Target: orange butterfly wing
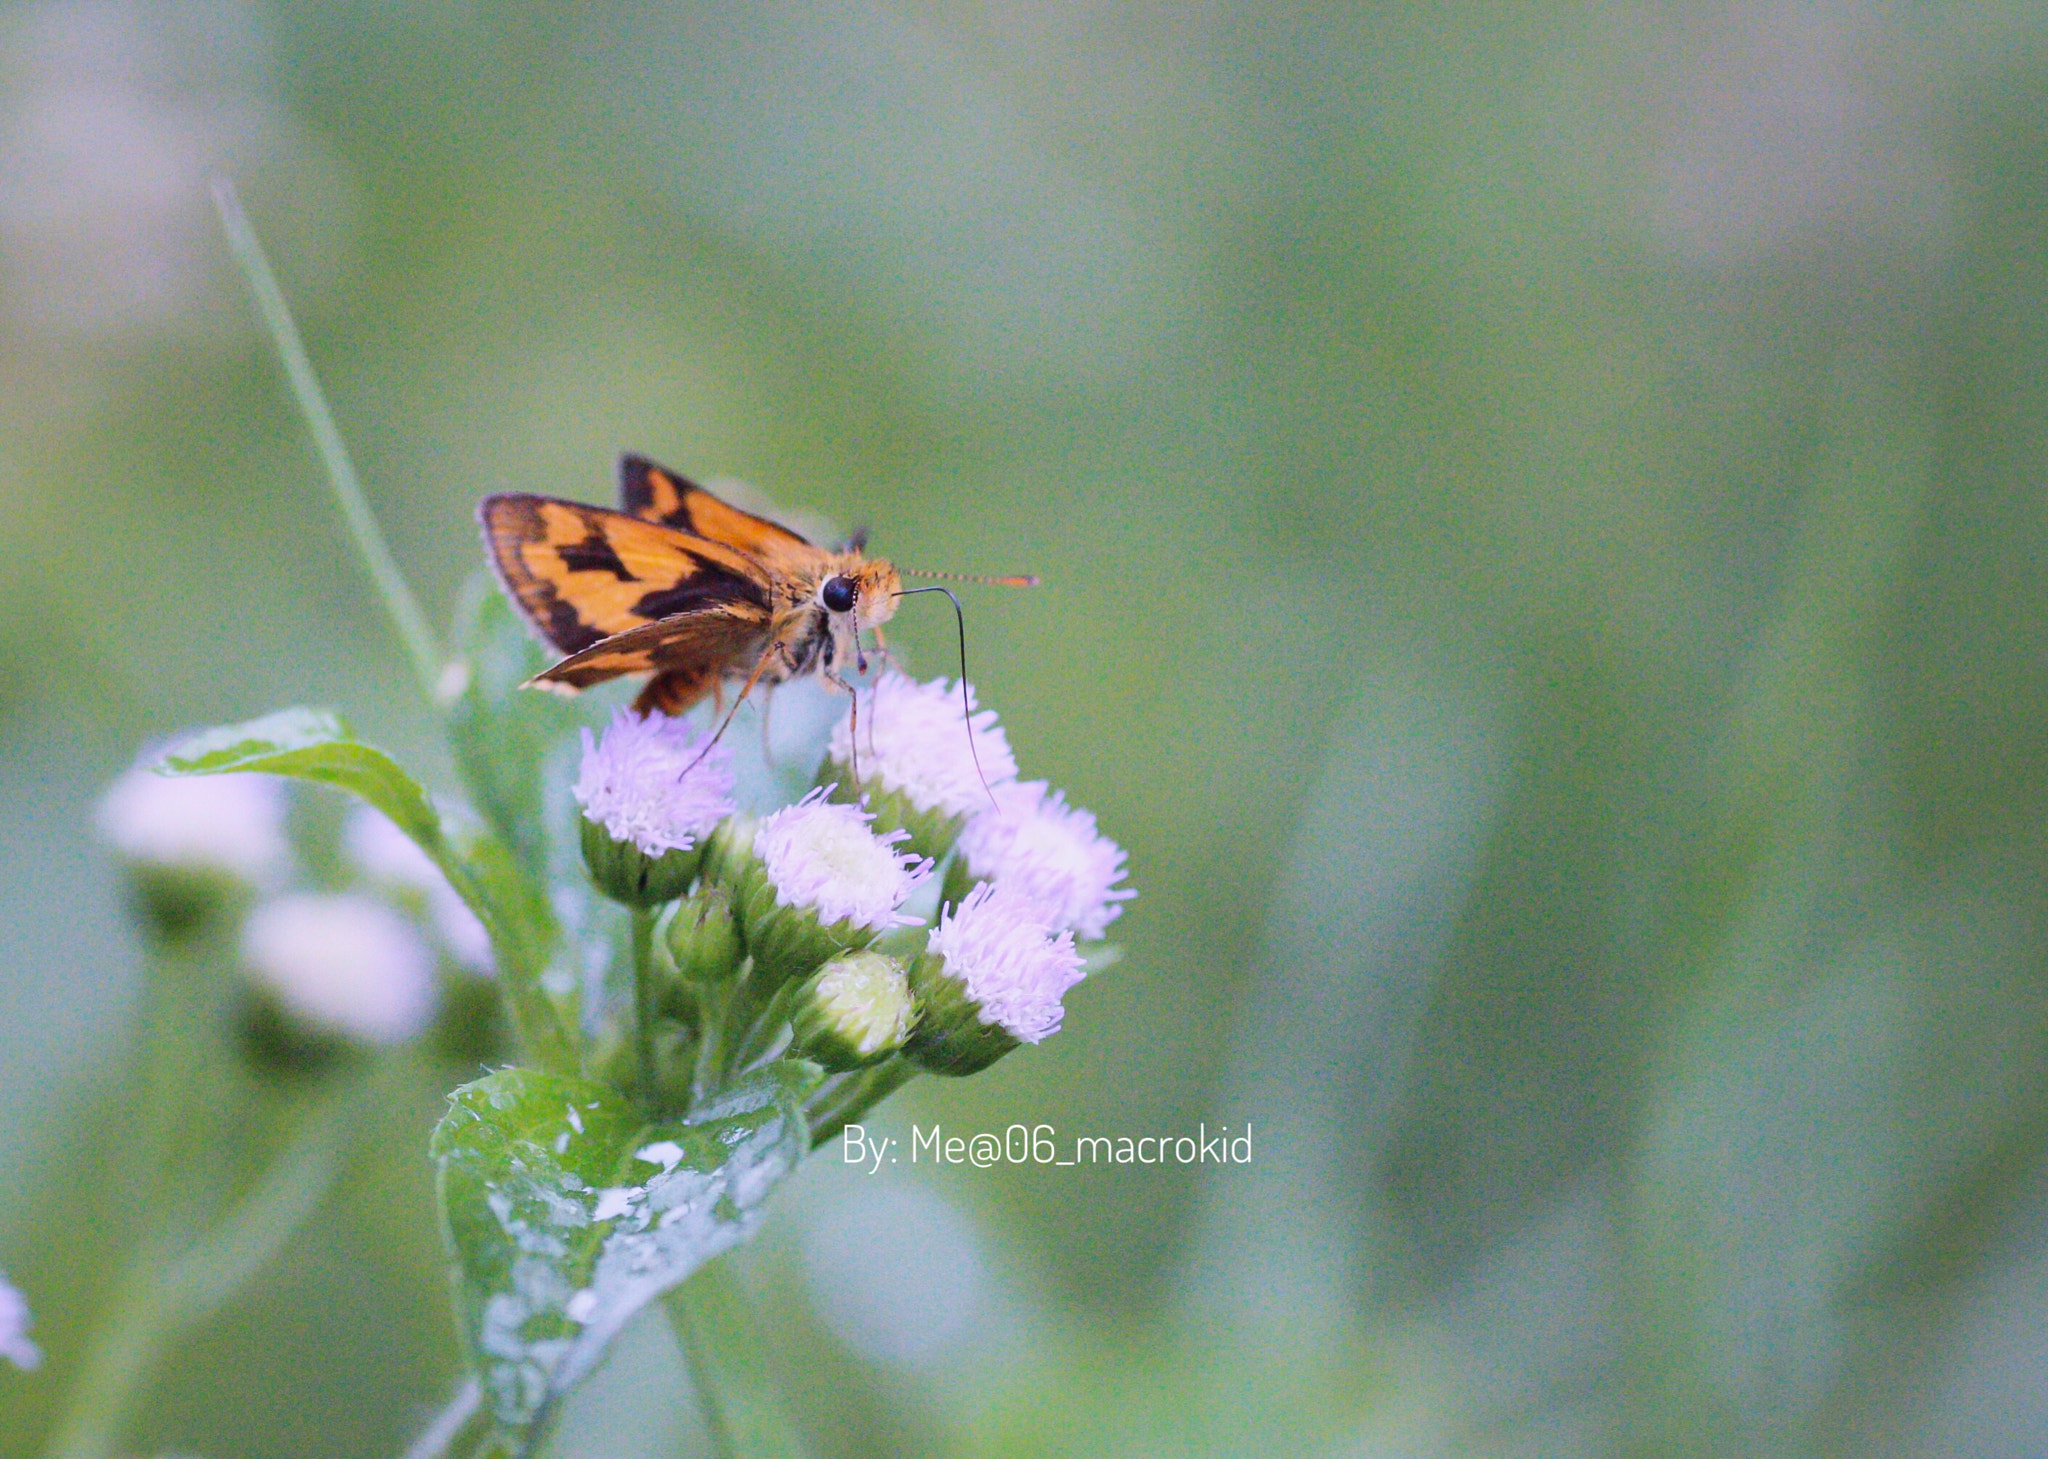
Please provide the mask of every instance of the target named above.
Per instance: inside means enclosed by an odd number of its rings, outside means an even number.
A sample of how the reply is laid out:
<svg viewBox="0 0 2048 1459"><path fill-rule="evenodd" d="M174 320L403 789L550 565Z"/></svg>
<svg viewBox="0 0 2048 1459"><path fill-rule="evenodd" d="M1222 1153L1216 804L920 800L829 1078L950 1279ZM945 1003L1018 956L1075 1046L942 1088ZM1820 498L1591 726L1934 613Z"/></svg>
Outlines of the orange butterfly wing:
<svg viewBox="0 0 2048 1459"><path fill-rule="evenodd" d="M822 558L821 550L800 535L769 520L737 508L681 476L645 458L629 454L620 460L620 492L625 511L640 519L657 522L734 549L787 576L801 576Z"/></svg>
<svg viewBox="0 0 2048 1459"><path fill-rule="evenodd" d="M539 677L569 686L572 678L559 672L609 639L680 618L664 635L641 636L610 659L585 659L572 687L640 669L692 668L708 654L718 653L722 664L764 632L771 616L772 586L760 563L731 547L660 524L582 504L520 493L486 497L478 512L489 554L502 583L543 638L572 658Z"/></svg>

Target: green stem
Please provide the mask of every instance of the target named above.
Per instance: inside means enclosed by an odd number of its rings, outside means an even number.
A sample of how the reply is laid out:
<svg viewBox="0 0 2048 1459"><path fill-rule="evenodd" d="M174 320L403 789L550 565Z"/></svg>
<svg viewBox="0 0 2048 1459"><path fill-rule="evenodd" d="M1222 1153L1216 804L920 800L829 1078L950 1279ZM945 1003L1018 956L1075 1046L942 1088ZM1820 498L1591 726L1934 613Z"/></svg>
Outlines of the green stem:
<svg viewBox="0 0 2048 1459"><path fill-rule="evenodd" d="M174 1335L212 1314L273 1259L326 1195L340 1169L351 1133L361 1123L358 1096L374 1082L365 1080L310 1112L283 1152L221 1222L181 1253L172 1256L163 1237L151 1237L131 1262L118 1287L112 1319L94 1338L46 1449L49 1459L110 1459L117 1452L130 1408Z"/></svg>
<svg viewBox="0 0 2048 1459"><path fill-rule="evenodd" d="M229 244L286 371L292 391L314 439L337 502L414 669L427 703L436 703L443 660L435 636L395 561L364 495L354 467L322 391L285 298L231 182L221 178L214 183L214 198Z"/></svg>
<svg viewBox="0 0 2048 1459"><path fill-rule="evenodd" d="M724 1072L729 1078L753 1066L773 1047L783 1028L789 1022L789 1010L801 981L792 979L784 983L764 1006L754 1014L745 1033L737 1041Z"/></svg>
<svg viewBox="0 0 2048 1459"><path fill-rule="evenodd" d="M636 1014L635 1029L639 1083L643 1099L651 1108L657 1102L658 1094L655 1041L654 1036L659 992L654 954L655 909L631 907L631 933Z"/></svg>
<svg viewBox="0 0 2048 1459"><path fill-rule="evenodd" d="M919 1067L907 1058L895 1056L849 1077L843 1082L826 1090L806 1113L814 1150L838 1134L846 1125L878 1104L920 1072Z"/></svg>
<svg viewBox="0 0 2048 1459"><path fill-rule="evenodd" d="M700 1017L691 1090L692 1105L701 1104L716 1085L722 1057L726 1022L732 1008L734 979L700 988L699 1013Z"/></svg>
<svg viewBox="0 0 2048 1459"><path fill-rule="evenodd" d="M662 1299L685 1360L716 1453L723 1459L800 1459L810 1453L769 1374L765 1344L758 1329L755 1308L722 1260L710 1263Z"/></svg>

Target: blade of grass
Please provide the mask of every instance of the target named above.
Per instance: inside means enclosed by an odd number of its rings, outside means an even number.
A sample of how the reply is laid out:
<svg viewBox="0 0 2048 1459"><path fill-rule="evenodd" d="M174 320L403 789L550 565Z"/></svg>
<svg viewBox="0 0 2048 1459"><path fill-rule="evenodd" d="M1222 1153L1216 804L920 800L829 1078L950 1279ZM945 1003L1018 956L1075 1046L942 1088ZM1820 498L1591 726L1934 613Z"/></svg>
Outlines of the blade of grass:
<svg viewBox="0 0 2048 1459"><path fill-rule="evenodd" d="M294 397L315 442L335 498L430 705L436 702L443 661L435 636L403 576L362 491L360 482L307 354L285 298L230 180L216 179L212 192L227 240L246 281L259 314L282 361Z"/></svg>

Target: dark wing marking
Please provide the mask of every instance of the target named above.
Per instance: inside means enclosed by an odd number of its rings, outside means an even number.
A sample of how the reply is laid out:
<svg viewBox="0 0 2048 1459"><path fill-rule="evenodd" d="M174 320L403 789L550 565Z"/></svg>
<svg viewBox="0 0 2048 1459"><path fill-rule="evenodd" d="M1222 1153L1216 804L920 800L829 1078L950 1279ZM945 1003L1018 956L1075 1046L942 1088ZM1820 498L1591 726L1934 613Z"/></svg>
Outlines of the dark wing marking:
<svg viewBox="0 0 2048 1459"><path fill-rule="evenodd" d="M629 454L620 459L620 490L624 509L635 517L660 523L727 546L785 570L816 560L820 551L805 538L773 522L733 506L688 480L645 458Z"/></svg>
<svg viewBox="0 0 2048 1459"><path fill-rule="evenodd" d="M578 654L605 639L668 617L739 605L766 618L771 587L761 564L733 548L659 524L589 505L523 494L504 494L485 498L478 512L490 559L506 589L546 640L565 653Z"/></svg>
<svg viewBox="0 0 2048 1459"><path fill-rule="evenodd" d="M727 673L760 651L771 617L765 608L738 601L649 623L600 639L534 677L531 684L574 692L625 674L655 671L660 679L677 680L663 693L676 695L686 683L695 692L682 706L692 703Z"/></svg>

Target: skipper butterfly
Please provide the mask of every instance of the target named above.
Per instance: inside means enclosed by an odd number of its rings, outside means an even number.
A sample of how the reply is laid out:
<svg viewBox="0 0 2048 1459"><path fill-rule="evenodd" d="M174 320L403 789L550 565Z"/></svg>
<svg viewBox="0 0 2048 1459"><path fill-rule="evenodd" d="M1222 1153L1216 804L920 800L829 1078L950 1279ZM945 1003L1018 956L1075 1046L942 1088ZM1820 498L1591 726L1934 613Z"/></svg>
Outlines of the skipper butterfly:
<svg viewBox="0 0 2048 1459"><path fill-rule="evenodd" d="M946 589L904 589L896 567L864 555L864 532L834 551L815 545L793 531L736 507L644 457L629 454L620 461L622 511L517 492L486 497L478 517L499 580L542 638L567 656L530 682L569 693L627 674L651 674L633 705L637 711L680 714L742 676L741 700L760 682L780 682L812 671L851 691L842 670L867 667L860 636L888 622L904 594ZM977 579L1027 586L1035 577Z"/></svg>

